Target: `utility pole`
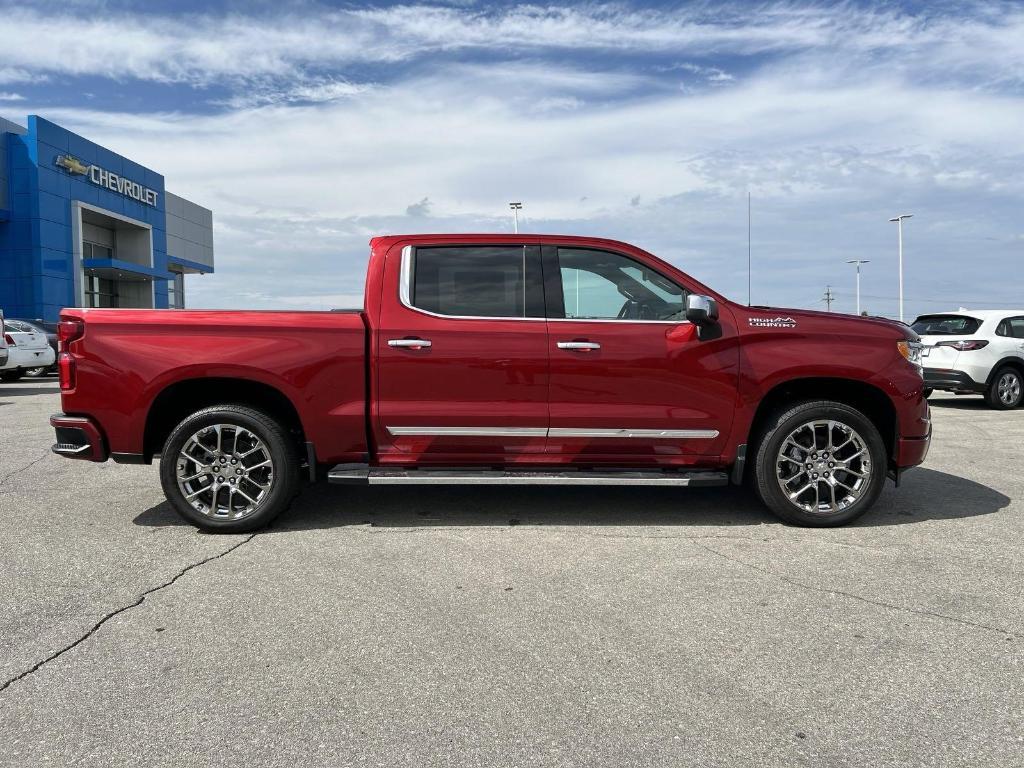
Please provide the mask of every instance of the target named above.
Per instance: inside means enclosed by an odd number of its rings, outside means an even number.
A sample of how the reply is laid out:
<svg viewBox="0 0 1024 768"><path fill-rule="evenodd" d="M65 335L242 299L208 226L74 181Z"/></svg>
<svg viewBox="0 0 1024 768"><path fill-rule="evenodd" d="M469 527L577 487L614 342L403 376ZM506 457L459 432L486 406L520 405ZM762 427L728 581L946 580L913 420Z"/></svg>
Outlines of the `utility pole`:
<svg viewBox="0 0 1024 768"><path fill-rule="evenodd" d="M903 220L913 217L913 214L902 214L889 219L889 222L895 222L898 226L898 259L899 281L898 293L899 309L899 321L904 322L903 281L903 249L902 226Z"/></svg>
<svg viewBox="0 0 1024 768"><path fill-rule="evenodd" d="M523 207L522 202L510 202L509 205L510 209L513 211L514 219L514 233L518 234L518 213Z"/></svg>
<svg viewBox="0 0 1024 768"><path fill-rule="evenodd" d="M826 303L827 311L831 313L831 305L834 300L834 295L831 290L831 286L827 285L825 294L822 300Z"/></svg>
<svg viewBox="0 0 1024 768"><path fill-rule="evenodd" d="M845 263L856 265L856 314L859 315L861 314L860 290L861 286L861 265L863 264L870 263L870 260L852 259L854 260L849 260Z"/></svg>

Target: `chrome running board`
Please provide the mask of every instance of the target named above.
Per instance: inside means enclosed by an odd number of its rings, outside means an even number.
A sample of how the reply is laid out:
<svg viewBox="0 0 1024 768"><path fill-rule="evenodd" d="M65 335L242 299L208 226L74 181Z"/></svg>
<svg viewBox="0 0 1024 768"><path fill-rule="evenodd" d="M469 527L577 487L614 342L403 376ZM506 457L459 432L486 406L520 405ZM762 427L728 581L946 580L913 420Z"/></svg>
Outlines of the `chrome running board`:
<svg viewBox="0 0 1024 768"><path fill-rule="evenodd" d="M728 485L729 479L728 472L705 470L642 470L620 469L568 470L506 470L454 468L407 469L397 468L372 468L357 464L339 464L328 472L328 482L336 484L383 485L414 484L467 485L625 485L703 487Z"/></svg>

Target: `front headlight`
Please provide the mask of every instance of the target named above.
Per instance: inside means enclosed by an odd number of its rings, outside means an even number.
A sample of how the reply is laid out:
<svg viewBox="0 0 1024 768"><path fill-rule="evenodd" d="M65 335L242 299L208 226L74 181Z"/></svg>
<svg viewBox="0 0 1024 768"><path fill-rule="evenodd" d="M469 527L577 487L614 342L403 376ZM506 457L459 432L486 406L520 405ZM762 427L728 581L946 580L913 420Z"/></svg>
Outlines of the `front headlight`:
<svg viewBox="0 0 1024 768"><path fill-rule="evenodd" d="M919 372L922 372L923 357L922 356L923 345L919 342L909 341L899 341L897 344L900 354L909 362L917 368Z"/></svg>

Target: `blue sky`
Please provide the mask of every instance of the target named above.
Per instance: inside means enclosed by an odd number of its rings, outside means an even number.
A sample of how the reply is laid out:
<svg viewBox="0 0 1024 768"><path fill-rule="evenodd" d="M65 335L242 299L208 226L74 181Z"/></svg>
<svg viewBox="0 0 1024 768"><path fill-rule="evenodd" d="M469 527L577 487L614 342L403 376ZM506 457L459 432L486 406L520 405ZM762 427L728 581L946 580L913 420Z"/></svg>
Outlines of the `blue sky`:
<svg viewBox="0 0 1024 768"><path fill-rule="evenodd" d="M508 200L524 200L525 230L610 236L643 246L739 301L746 299L747 193L753 198L753 298L756 303L818 308L827 283L838 297L835 309L852 312L854 275L846 259L864 258L863 306L879 315L896 313L896 233L889 216L914 213L905 230L907 314L964 306L1024 306L1024 3L985 2L490 4L468 2L417 4L68 1L0 2L0 114L15 120L39 113L164 173L170 189L215 210L217 274L189 280L190 306L330 307L360 302L368 238L386 232L509 231Z"/></svg>

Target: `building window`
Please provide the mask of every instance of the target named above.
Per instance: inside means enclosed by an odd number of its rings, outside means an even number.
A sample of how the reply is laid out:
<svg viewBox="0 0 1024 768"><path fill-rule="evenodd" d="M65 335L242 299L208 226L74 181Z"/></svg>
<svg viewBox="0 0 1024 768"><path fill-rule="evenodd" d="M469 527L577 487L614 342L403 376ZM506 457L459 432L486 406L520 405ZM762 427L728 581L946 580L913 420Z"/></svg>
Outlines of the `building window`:
<svg viewBox="0 0 1024 768"><path fill-rule="evenodd" d="M87 241L83 241L83 258L88 259L96 258L101 259L113 259L113 248L96 243Z"/></svg>
<svg viewBox="0 0 1024 768"><path fill-rule="evenodd" d="M114 280L102 278L96 275L85 273L85 302L87 307L94 308L115 308L119 306L119 297L117 291L117 284Z"/></svg>
<svg viewBox="0 0 1024 768"><path fill-rule="evenodd" d="M185 309L184 292L183 273L173 272L173 276L168 282L168 306L172 309Z"/></svg>

